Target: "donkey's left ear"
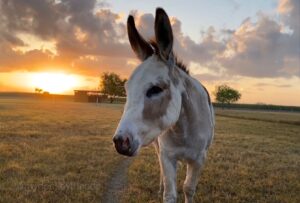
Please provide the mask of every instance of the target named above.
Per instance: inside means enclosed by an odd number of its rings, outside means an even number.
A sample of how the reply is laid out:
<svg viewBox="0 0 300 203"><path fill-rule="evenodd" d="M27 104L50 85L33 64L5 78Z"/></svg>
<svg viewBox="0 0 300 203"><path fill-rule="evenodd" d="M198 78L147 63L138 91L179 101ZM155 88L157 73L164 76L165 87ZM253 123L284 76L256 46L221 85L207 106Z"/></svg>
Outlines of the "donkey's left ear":
<svg viewBox="0 0 300 203"><path fill-rule="evenodd" d="M130 44L133 50L139 59L142 61L146 60L149 56L151 56L154 52L152 48L148 42L144 40L144 39L138 32L136 28L133 16L130 15L128 18L127 23L128 39L129 37Z"/></svg>
<svg viewBox="0 0 300 203"><path fill-rule="evenodd" d="M173 36L172 29L169 18L165 11L161 8L157 8L156 10L155 25L155 35L159 50L161 55L162 55L167 61L172 53L173 43Z"/></svg>

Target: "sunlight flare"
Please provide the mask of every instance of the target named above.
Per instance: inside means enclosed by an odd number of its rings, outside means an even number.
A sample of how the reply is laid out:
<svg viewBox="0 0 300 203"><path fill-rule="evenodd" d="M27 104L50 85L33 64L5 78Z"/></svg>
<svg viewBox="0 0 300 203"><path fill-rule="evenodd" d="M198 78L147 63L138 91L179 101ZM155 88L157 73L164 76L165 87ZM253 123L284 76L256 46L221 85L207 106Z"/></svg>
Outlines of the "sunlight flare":
<svg viewBox="0 0 300 203"><path fill-rule="evenodd" d="M75 88L79 83L79 79L76 76L63 73L56 73L44 72L42 73L36 73L32 74L31 79L30 78L33 87L44 89L42 90L45 91L52 93L57 94L68 92Z"/></svg>

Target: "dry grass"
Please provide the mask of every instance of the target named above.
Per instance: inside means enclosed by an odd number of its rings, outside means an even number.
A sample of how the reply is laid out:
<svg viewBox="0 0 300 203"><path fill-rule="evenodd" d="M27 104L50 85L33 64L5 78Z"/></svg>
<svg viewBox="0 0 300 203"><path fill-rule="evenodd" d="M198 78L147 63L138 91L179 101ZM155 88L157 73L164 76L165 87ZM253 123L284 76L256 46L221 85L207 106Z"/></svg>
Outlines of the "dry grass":
<svg viewBox="0 0 300 203"><path fill-rule="evenodd" d="M123 106L103 104L99 105L69 102L54 102L27 100L16 100L0 99L0 202L101 202L109 179L123 157L117 155L111 142L111 137L119 120ZM291 125L278 122L273 118L279 118L286 121L297 121L299 114L275 114L255 112L224 112L217 117L216 136L208 156L200 181L195 200L201 202L300 202L299 194L300 188L299 178L300 158L300 127L296 124ZM122 202L158 202L162 199L157 195L159 178L159 167L153 148L150 147L142 150L141 154L134 159L129 171L128 186L122 193ZM182 187L185 169L183 165L179 167L178 185L179 202L183 202ZM227 116L236 117L242 117L243 119L231 118ZM258 120L268 120L268 122Z"/></svg>
<svg viewBox="0 0 300 203"><path fill-rule="evenodd" d="M86 104L70 102L52 102L28 100L3 100L0 100L0 202L71 202L75 201L80 202L99 202L102 198L106 183L114 168L122 157L117 155L112 145L111 138L115 128L121 115L122 109L122 105L108 105L102 104L98 106L94 104Z"/></svg>
<svg viewBox="0 0 300 203"><path fill-rule="evenodd" d="M300 126L280 123L251 120L231 118L225 117L217 117L216 133L214 143L209 151L207 160L202 173L195 198L195 202L278 202L295 203L300 202L300 198L299 194L300 188L300 176L299 172L300 166ZM159 169L156 156L152 147L143 150L139 157L138 156L130 168L129 175L129 188L123 193L125 202L158 202L162 200L157 194L159 187ZM183 202L183 197L182 188L185 172L184 165L179 165L178 169L179 173L178 180L179 202ZM274 114L255 112L256 118L274 119ZM294 119L285 114L276 115L281 118ZM253 119L254 115L251 111L248 115L246 112L243 116L251 115Z"/></svg>

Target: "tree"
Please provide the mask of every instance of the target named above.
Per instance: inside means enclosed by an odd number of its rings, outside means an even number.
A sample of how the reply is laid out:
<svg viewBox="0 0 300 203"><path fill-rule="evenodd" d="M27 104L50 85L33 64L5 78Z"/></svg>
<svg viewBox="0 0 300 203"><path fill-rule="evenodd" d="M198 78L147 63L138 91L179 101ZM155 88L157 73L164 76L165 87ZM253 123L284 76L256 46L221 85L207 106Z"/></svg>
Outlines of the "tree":
<svg viewBox="0 0 300 203"><path fill-rule="evenodd" d="M110 103L114 103L112 102L114 101L116 96L126 96L125 87L125 82L128 80L124 79L122 80L119 75L118 75L114 73L106 73L108 72L101 74L100 83L100 90L103 94L108 95L110 99Z"/></svg>
<svg viewBox="0 0 300 203"><path fill-rule="evenodd" d="M215 100L220 103L225 104L223 103L229 104L238 101L241 97L241 93L240 93L236 90L232 88L227 85L219 85L221 86L217 86L215 92L214 91Z"/></svg>
<svg viewBox="0 0 300 203"><path fill-rule="evenodd" d="M35 88L35 92L39 94L43 92L43 89L39 88Z"/></svg>

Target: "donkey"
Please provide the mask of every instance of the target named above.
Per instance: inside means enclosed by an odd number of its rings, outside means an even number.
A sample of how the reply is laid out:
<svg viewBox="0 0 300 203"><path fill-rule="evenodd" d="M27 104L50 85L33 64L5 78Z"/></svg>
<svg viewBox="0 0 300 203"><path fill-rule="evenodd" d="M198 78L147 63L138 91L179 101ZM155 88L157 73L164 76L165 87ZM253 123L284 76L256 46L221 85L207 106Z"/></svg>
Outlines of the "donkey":
<svg viewBox="0 0 300 203"><path fill-rule="evenodd" d="M176 180L176 170L177 162L181 161L187 164L187 171L183 189L186 203L193 202L193 198L198 180L200 169L204 162L208 148L212 141L214 133L214 113L208 92L198 81L190 76L186 68L175 56L173 52L173 35L171 25L168 17L165 11L161 8L157 8L156 12L154 30L155 28L155 40L147 42L138 32L136 28L133 16L129 15L127 23L128 36L132 48L141 63L134 71L125 85L127 95L127 99L122 117L116 130L113 140L116 150L121 154L128 156L135 156L141 148L154 142L160 164L161 178L161 186L163 184L163 202L176 202L177 197Z"/></svg>

